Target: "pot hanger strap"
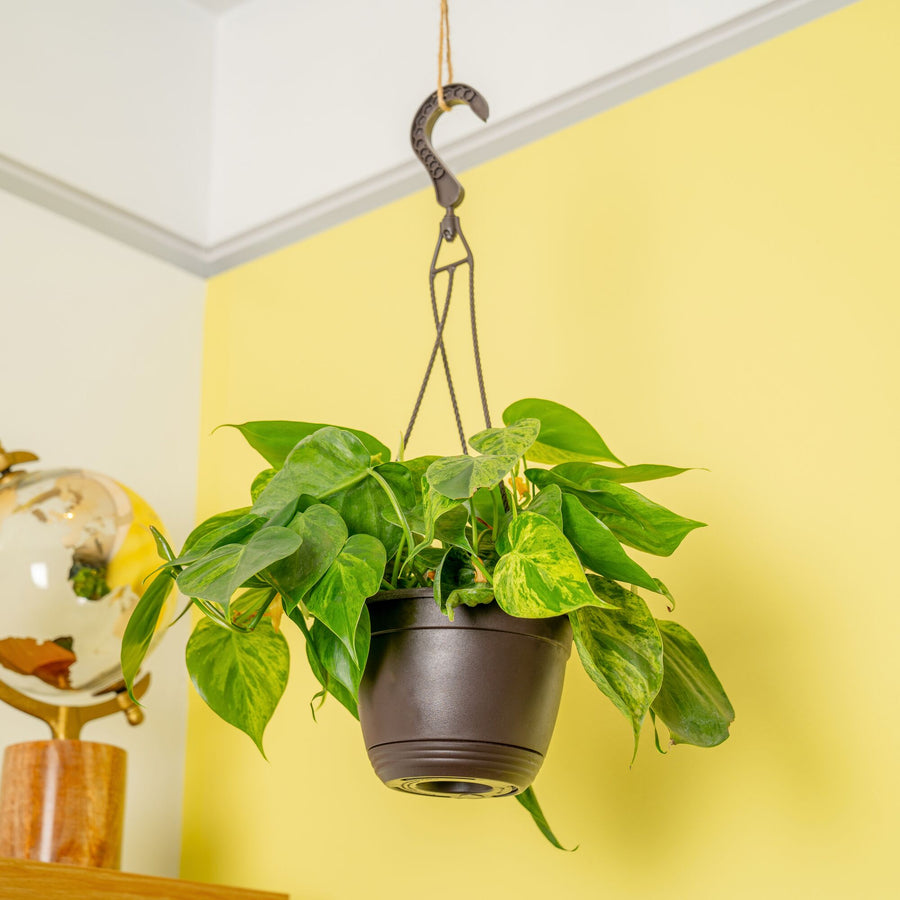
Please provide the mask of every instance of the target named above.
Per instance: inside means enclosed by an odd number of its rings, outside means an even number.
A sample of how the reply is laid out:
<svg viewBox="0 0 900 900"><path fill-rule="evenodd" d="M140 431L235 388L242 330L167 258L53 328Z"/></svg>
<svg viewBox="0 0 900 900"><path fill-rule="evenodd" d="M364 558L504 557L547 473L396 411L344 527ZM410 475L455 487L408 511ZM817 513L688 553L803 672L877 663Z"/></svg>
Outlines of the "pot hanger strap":
<svg viewBox="0 0 900 900"><path fill-rule="evenodd" d="M438 202L445 210L429 271L429 289L436 336L408 425L404 434L403 445L407 447L439 350L441 356L462 451L466 455L468 450L443 335L448 315L457 268L464 266L468 268L468 290L471 330L477 382L480 394L485 427L490 428L491 422L484 381L477 328L474 283L474 258L455 211L464 198L464 188L433 149L431 137L435 123L444 111L439 100L444 99L447 108L462 104L469 105L484 122L488 115L488 103L475 89L463 84L451 84L443 88L443 98L436 92L430 95L419 108L412 125L411 140L414 151L427 170L434 185ZM466 255L450 263L438 265L442 244L454 242L458 235ZM436 279L443 273L447 274L446 296L439 313L436 292Z"/></svg>

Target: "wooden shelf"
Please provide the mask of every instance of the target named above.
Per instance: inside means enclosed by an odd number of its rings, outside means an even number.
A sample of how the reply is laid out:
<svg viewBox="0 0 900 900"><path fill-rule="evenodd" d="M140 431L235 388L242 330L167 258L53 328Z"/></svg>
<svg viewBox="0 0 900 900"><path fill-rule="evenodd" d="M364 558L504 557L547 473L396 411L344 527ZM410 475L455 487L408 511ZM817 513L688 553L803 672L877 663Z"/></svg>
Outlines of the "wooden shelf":
<svg viewBox="0 0 900 900"><path fill-rule="evenodd" d="M89 898L99 900L147 900L152 897L167 900L288 900L288 895L234 888L133 874L108 869L90 868L0 858L0 896L5 900L72 900L76 898Z"/></svg>

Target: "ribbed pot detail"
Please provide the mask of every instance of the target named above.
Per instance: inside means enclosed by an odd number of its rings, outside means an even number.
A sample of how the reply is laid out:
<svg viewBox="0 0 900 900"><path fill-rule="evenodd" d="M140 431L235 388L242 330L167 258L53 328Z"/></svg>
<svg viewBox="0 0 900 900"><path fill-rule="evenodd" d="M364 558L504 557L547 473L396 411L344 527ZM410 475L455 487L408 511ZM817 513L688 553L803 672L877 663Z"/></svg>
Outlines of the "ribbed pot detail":
<svg viewBox="0 0 900 900"><path fill-rule="evenodd" d="M372 646L360 690L360 719L368 754L376 773L389 787L427 796L488 797L519 793L530 785L543 762L556 720L572 636L567 617L530 620L509 616L496 605L457 608L452 624L437 608L430 588L379 593L367 602L372 624Z"/></svg>

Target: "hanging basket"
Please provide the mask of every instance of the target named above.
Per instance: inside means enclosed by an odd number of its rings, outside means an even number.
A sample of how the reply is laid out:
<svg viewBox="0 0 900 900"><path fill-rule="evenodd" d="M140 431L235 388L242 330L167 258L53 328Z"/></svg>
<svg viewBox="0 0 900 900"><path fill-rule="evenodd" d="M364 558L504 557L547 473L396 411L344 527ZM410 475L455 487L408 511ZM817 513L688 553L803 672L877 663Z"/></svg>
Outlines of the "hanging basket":
<svg viewBox="0 0 900 900"><path fill-rule="evenodd" d="M372 631L371 647L359 694L359 713L367 752L378 777L390 788L427 796L494 797L520 793L532 783L544 759L556 720L573 635L567 618L525 619L509 616L494 603L485 606L457 608L452 623L439 611L430 588L381 592L368 600Z"/></svg>

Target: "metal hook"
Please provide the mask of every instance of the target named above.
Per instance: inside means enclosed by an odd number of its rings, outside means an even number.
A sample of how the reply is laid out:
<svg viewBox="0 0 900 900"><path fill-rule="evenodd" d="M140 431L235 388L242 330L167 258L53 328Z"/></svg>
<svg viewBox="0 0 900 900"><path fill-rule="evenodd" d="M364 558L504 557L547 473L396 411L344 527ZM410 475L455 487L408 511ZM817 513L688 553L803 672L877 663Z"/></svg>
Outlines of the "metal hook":
<svg viewBox="0 0 900 900"><path fill-rule="evenodd" d="M447 210L441 229L446 239L453 240L458 230L458 225L452 211L463 201L465 192L462 185L434 150L431 139L434 126L443 111L438 103L437 92L433 92L422 104L414 117L411 130L411 142L414 152L425 167L434 185L438 203ZM450 106L467 104L482 121L487 121L489 113L488 103L480 93L466 84L454 83L443 88L444 101Z"/></svg>

